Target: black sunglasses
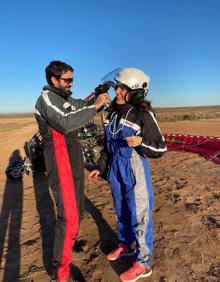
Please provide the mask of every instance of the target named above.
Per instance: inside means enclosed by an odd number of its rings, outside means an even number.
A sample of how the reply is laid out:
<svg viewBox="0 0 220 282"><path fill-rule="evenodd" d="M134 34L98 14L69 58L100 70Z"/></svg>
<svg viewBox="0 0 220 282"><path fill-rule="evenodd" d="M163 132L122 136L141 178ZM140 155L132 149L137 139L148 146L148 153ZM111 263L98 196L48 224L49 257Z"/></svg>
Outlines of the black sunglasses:
<svg viewBox="0 0 220 282"><path fill-rule="evenodd" d="M60 76L59 80L63 80L64 82L69 84L73 82L73 78L61 78Z"/></svg>
<svg viewBox="0 0 220 282"><path fill-rule="evenodd" d="M130 90L129 87L124 84L120 83L116 83L114 87L114 88L116 91L118 87L119 87L126 90Z"/></svg>

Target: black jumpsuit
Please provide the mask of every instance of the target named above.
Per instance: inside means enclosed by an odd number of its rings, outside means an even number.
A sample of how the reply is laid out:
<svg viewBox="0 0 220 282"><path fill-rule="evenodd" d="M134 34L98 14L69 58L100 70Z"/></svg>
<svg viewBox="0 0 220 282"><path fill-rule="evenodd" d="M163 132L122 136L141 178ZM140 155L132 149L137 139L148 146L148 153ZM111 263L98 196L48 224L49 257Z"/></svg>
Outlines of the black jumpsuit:
<svg viewBox="0 0 220 282"><path fill-rule="evenodd" d="M63 281L69 277L69 266L72 260L72 250L79 228L79 222L84 210L84 172L82 150L81 146L78 141L78 129L84 126L96 114L96 110L94 106L88 106L83 100L75 99L57 89L50 86L45 86L40 97L37 100L35 111L35 115L43 141L45 164L49 182L57 205L57 220L55 230L55 235L53 251L53 258L52 263L54 275L59 281Z"/></svg>

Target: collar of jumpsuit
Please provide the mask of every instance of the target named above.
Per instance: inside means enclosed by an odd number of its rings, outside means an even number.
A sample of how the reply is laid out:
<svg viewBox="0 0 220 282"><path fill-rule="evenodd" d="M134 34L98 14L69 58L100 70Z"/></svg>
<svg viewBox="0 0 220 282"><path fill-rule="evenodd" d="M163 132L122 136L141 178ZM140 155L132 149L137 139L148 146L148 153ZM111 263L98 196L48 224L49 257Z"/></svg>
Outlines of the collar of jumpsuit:
<svg viewBox="0 0 220 282"><path fill-rule="evenodd" d="M124 104L115 104L115 106L113 108L113 112L115 112L117 116L116 121L116 126L117 126L121 118L126 115L128 111L132 108L134 107L130 104L126 103Z"/></svg>
<svg viewBox="0 0 220 282"><path fill-rule="evenodd" d="M68 93L65 92L60 90L60 89L54 87L50 85L47 85L43 87L43 91L46 90L48 90L54 92L65 99L66 99L73 94L72 93L71 91Z"/></svg>
<svg viewBox="0 0 220 282"><path fill-rule="evenodd" d="M115 104L114 109L113 107L113 112L116 112L119 118L120 117L121 117L129 111L133 106L130 104L127 103L123 104Z"/></svg>

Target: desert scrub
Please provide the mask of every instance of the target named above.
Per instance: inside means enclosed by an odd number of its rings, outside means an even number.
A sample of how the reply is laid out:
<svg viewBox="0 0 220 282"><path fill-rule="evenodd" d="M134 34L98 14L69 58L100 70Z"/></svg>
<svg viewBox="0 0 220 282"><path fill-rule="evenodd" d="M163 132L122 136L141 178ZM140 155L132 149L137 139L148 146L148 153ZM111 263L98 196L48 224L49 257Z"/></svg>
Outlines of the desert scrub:
<svg viewBox="0 0 220 282"><path fill-rule="evenodd" d="M167 121L165 122L172 121L193 120L206 119L213 119L220 118L220 106L208 106L206 107L195 107L175 108L157 108L156 110L156 114L158 121Z"/></svg>

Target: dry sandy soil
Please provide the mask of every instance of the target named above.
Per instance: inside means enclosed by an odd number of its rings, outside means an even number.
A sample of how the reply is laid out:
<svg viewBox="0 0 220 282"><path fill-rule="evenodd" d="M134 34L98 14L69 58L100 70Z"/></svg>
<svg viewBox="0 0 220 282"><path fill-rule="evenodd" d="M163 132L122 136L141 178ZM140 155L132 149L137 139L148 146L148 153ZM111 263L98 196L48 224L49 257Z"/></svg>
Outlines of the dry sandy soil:
<svg viewBox="0 0 220 282"><path fill-rule="evenodd" d="M150 161L155 194L154 223L154 251L152 261L154 271L151 277L139 281L159 282L220 281L220 183L220 166L197 155L188 153L169 152L160 159ZM0 118L0 144L1 148L0 179L1 186L0 193L0 281L9 282L23 281L28 282L45 282L50 281L46 266L50 255L52 234L55 217L55 208L48 187L46 178L44 174L24 175L23 180L13 181L6 178L4 172L10 160L15 157L24 157L23 145L36 132L36 126L33 118L29 117L14 118ZM80 262L75 262L72 270L75 274L75 280L82 282L119 282L119 274L130 266L132 261L125 258L111 264L106 258L106 253L117 245L115 218L110 191L107 184L104 180L99 180L96 184L86 181L86 208L85 217L81 224L78 240L86 255L86 259ZM160 127L164 133L178 133L208 135L217 136L220 132L220 119L170 122L161 122Z"/></svg>

